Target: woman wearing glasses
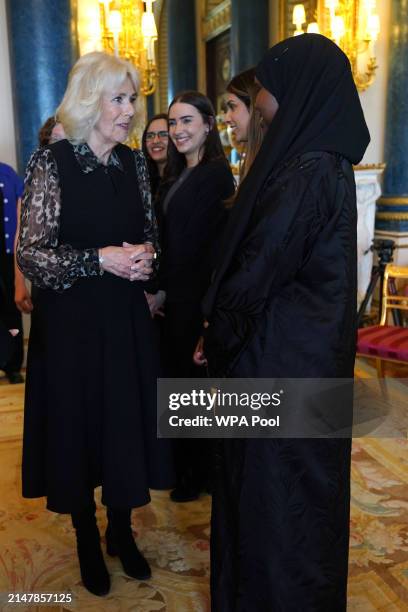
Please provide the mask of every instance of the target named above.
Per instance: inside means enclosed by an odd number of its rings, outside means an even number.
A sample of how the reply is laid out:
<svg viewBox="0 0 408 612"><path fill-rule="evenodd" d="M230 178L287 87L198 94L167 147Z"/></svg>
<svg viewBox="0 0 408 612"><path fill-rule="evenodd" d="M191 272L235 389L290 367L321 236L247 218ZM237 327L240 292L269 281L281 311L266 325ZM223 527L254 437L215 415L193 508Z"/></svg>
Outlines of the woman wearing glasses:
<svg viewBox="0 0 408 612"><path fill-rule="evenodd" d="M142 136L142 149L145 155L147 161L150 179L153 202L162 178L167 161L168 139L168 131L167 114L163 113L153 116L146 126Z"/></svg>

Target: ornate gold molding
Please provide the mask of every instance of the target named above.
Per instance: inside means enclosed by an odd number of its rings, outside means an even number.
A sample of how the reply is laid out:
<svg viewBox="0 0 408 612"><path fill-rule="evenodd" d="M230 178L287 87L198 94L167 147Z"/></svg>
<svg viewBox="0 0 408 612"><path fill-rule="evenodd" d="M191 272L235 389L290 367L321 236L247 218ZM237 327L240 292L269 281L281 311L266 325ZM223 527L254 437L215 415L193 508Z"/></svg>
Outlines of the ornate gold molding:
<svg viewBox="0 0 408 612"><path fill-rule="evenodd" d="M167 113L168 105L168 4L167 0L163 0L161 5L159 25L158 56L159 80L159 108L159 112Z"/></svg>
<svg viewBox="0 0 408 612"><path fill-rule="evenodd" d="M155 0L154 4L153 5L153 11L155 16L156 22L160 22L161 11L162 11L163 0Z"/></svg>
<svg viewBox="0 0 408 612"><path fill-rule="evenodd" d="M408 221L408 213L400 213L402 212L395 213L389 212L391 213L385 212L377 212L376 215L376 219L388 220L397 221Z"/></svg>
<svg viewBox="0 0 408 612"><path fill-rule="evenodd" d="M385 170L387 164L383 163L379 163L377 164L361 164L355 165L353 166L354 170Z"/></svg>
<svg viewBox="0 0 408 612"><path fill-rule="evenodd" d="M202 35L204 40L207 41L217 36L226 30L231 26L231 0L225 0L203 17L202 30Z"/></svg>
<svg viewBox="0 0 408 612"><path fill-rule="evenodd" d="M380 205L384 206L408 206L408 197L380 197L377 203Z"/></svg>

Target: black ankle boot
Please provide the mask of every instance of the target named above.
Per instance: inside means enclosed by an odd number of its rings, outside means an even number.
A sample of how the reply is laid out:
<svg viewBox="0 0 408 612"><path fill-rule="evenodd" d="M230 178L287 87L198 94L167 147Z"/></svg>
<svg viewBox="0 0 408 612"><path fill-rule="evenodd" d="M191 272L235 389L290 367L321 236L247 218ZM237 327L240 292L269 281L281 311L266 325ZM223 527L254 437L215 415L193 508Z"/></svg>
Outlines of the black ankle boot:
<svg viewBox="0 0 408 612"><path fill-rule="evenodd" d="M110 591L110 578L104 560L100 544L100 536L96 521L95 512L95 504L83 510L71 514L72 522L76 531L77 549L81 575L83 584L88 591L98 596L104 596Z"/></svg>
<svg viewBox="0 0 408 612"><path fill-rule="evenodd" d="M147 561L139 550L134 539L131 528L131 509L118 509L108 508L107 514L108 518L108 524L106 532L106 541L107 553L111 556L118 556L127 575L139 580L145 580L151 578L151 569Z"/></svg>
<svg viewBox="0 0 408 612"><path fill-rule="evenodd" d="M199 497L199 490L195 487L191 485L177 485L175 489L170 492L170 498L173 502L177 502L181 503L193 501L197 500Z"/></svg>

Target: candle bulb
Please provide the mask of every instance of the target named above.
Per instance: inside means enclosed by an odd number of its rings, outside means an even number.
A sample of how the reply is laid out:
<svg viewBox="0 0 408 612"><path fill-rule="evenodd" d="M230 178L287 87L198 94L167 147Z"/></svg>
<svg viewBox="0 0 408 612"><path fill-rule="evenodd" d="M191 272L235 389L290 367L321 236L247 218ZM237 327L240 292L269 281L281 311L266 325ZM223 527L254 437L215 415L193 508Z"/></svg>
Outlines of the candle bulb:
<svg viewBox="0 0 408 612"><path fill-rule="evenodd" d="M122 30L122 17L120 11L116 10L111 10L108 17L108 29L112 32L114 45L114 52L115 56L119 57L119 35Z"/></svg>
<svg viewBox="0 0 408 612"><path fill-rule="evenodd" d="M119 34L115 32L114 34L113 32L114 50L114 55L117 57L119 57Z"/></svg>
<svg viewBox="0 0 408 612"><path fill-rule="evenodd" d="M154 40L152 39L150 39L147 46L147 59L153 61L154 59Z"/></svg>

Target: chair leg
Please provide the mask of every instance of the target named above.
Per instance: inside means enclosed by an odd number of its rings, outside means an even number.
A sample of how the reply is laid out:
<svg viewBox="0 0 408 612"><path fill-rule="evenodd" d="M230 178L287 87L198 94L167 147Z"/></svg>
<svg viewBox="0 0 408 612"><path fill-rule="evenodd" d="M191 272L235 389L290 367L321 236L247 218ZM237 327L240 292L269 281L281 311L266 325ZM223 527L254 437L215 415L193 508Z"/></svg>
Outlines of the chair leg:
<svg viewBox="0 0 408 612"><path fill-rule="evenodd" d="M378 378L384 378L384 372L385 370L384 365L384 361L380 358L376 358L376 366L377 374Z"/></svg>

